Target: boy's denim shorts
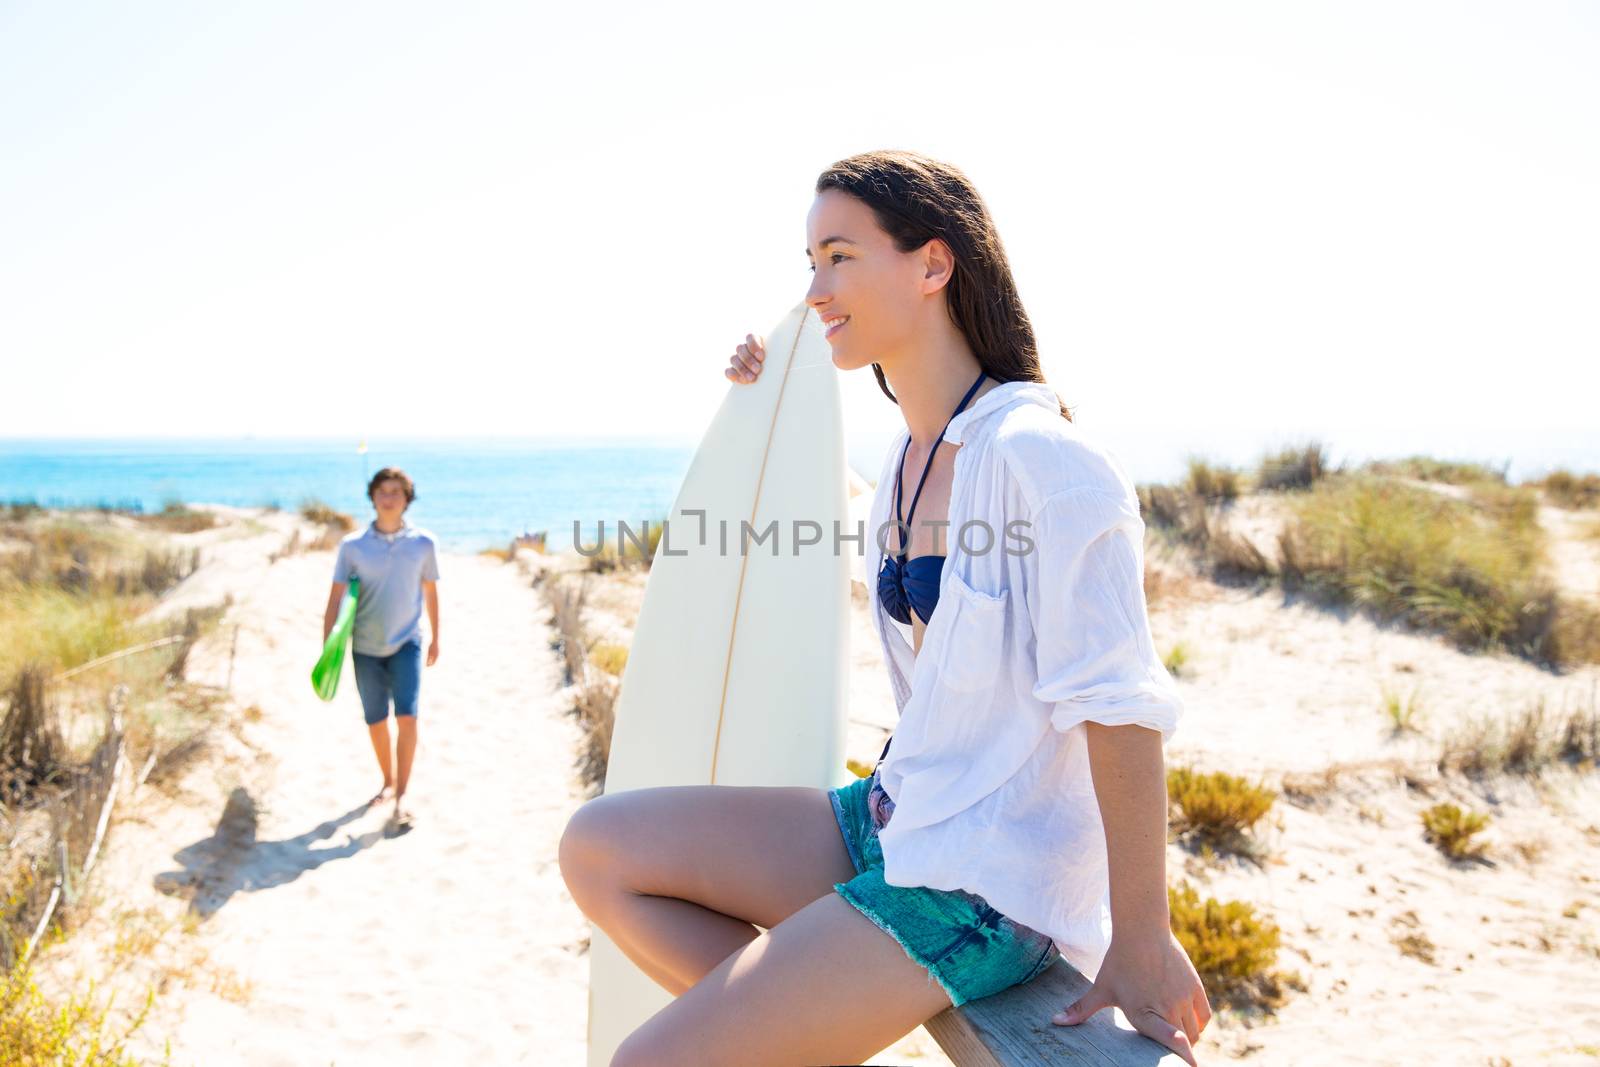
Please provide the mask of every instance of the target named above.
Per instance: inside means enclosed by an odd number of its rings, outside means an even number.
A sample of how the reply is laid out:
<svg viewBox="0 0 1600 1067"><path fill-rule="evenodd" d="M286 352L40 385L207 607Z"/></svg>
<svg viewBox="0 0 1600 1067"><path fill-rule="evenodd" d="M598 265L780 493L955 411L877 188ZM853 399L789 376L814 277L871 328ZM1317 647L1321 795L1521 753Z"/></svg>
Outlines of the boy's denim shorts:
<svg viewBox="0 0 1600 1067"><path fill-rule="evenodd" d="M916 963L928 970L957 1006L1027 981L1047 970L1061 955L1050 937L1005 917L979 896L962 890L946 891L923 887L890 886L884 879L884 860L877 833L893 814L893 801L880 786L876 773L828 793L857 877L833 887L843 898L893 937Z"/></svg>
<svg viewBox="0 0 1600 1067"><path fill-rule="evenodd" d="M381 657L352 652L355 678L367 725L378 725L389 717L391 697L395 716L417 716L422 662L421 642L411 641L389 656Z"/></svg>

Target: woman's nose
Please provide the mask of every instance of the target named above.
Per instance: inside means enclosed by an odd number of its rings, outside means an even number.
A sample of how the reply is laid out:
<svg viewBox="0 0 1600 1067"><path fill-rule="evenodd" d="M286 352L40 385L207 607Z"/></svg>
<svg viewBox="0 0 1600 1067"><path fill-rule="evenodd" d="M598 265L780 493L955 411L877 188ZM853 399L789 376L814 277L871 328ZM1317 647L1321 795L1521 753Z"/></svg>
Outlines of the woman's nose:
<svg viewBox="0 0 1600 1067"><path fill-rule="evenodd" d="M814 276L806 295L806 301L809 306L818 311L831 300L831 294L823 283L822 275Z"/></svg>

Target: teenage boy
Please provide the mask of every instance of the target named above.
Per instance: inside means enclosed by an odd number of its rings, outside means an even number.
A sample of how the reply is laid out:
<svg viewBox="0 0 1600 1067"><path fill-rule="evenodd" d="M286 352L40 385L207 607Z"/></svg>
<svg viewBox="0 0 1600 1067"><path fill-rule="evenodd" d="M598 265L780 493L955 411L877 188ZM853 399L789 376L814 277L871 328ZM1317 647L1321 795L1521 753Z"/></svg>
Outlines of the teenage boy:
<svg viewBox="0 0 1600 1067"><path fill-rule="evenodd" d="M372 477L367 491L377 516L365 529L345 536L339 545L324 623L324 643L336 620L339 606L351 576L361 580L352 639L354 672L367 726L383 779L382 789L368 802L369 809L392 798L394 824L408 827L414 818L404 801L417 744L418 699L423 661L421 615L426 605L430 636L425 663L432 667L439 655L438 573L435 540L429 532L408 523L403 515L415 497L414 483L401 469L386 467ZM388 718L392 701L398 736L392 760Z"/></svg>

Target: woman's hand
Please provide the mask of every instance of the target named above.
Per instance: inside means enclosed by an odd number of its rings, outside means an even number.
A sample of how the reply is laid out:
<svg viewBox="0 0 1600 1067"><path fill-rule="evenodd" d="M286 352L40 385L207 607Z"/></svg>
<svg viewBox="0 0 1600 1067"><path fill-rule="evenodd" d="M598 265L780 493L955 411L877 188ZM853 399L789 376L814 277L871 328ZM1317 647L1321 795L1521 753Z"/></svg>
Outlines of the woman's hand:
<svg viewBox="0 0 1600 1067"><path fill-rule="evenodd" d="M1211 1018L1211 1007L1192 964L1179 942L1169 932L1164 940L1113 939L1089 992L1051 1020L1060 1026L1083 1023L1102 1008L1119 1007L1135 1029L1179 1054L1187 1064L1196 1065L1192 1047Z"/></svg>
<svg viewBox="0 0 1600 1067"><path fill-rule="evenodd" d="M748 383L755 381L760 372L765 353L763 340L759 339L753 334L748 334L745 342L738 345L730 361L730 366L723 372L731 381Z"/></svg>

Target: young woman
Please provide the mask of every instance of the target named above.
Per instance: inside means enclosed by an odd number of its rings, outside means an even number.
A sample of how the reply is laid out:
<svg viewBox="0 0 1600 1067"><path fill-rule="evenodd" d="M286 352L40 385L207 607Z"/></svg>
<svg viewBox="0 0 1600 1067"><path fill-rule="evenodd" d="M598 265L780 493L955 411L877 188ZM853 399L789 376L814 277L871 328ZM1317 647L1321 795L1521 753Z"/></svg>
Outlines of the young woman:
<svg viewBox="0 0 1600 1067"><path fill-rule="evenodd" d="M908 152L876 152L840 161L820 175L806 230L814 279L808 292L841 371L871 366L881 388L899 407L908 431L887 453L865 545L868 573L876 575L873 611L901 718L872 775L840 790L717 786L641 789L590 800L571 820L560 846L561 869L579 906L638 966L678 997L622 1043L613 1064L803 1064L861 1062L942 1010L1033 978L1063 955L1095 979L1090 992L1052 1019L1070 1025L1114 1005L1141 1031L1195 1063L1191 1047L1211 1015L1194 968L1170 932L1165 881L1166 800L1162 752L1182 706L1152 645L1142 588L1142 524L1133 487L1113 457L1081 435L1041 374L1031 329L989 214L970 182L955 168ZM749 335L723 373L733 381L755 381L765 354Z"/></svg>

